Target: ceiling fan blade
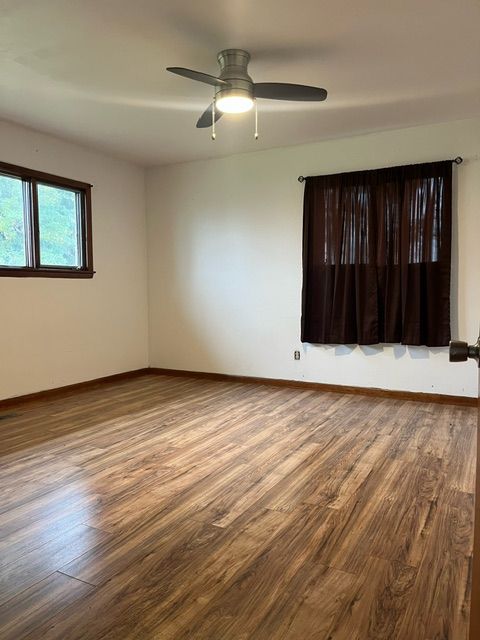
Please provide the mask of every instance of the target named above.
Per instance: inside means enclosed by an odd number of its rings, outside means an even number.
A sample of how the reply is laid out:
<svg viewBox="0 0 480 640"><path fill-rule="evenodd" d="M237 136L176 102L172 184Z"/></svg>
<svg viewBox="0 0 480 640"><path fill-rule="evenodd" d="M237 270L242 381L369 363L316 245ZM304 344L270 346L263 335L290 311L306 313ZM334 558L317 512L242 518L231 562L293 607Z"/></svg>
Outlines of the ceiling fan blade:
<svg viewBox="0 0 480 640"><path fill-rule="evenodd" d="M305 101L322 101L326 99L327 93L326 89L309 86L296 84L282 83L256 83L254 86L254 94L256 98L262 98L278 100Z"/></svg>
<svg viewBox="0 0 480 640"><path fill-rule="evenodd" d="M207 128L212 126L212 116L213 102L203 113L198 120L196 126L198 128ZM215 109L215 122L217 122L223 114L219 109Z"/></svg>
<svg viewBox="0 0 480 640"><path fill-rule="evenodd" d="M194 80L211 85L216 86L229 86L231 84L217 77L211 75L196 71L184 68L178 67L170 67L166 69L166 70L172 73Z"/></svg>

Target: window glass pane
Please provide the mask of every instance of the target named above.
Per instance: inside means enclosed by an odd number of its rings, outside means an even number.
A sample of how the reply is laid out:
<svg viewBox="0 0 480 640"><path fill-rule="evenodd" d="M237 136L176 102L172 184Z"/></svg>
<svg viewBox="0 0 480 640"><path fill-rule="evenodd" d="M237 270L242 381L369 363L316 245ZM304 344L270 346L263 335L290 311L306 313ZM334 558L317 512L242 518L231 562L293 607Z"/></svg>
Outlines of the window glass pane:
<svg viewBox="0 0 480 640"><path fill-rule="evenodd" d="M0 265L14 267L22 267L26 266L26 255L23 200L23 184L21 179L4 175L0 175Z"/></svg>
<svg viewBox="0 0 480 640"><path fill-rule="evenodd" d="M81 256L79 250L79 240L81 232L79 225L79 216L77 216L77 192L71 190L43 184L37 184L39 219L40 256L40 261L43 266L58 266L81 267Z"/></svg>

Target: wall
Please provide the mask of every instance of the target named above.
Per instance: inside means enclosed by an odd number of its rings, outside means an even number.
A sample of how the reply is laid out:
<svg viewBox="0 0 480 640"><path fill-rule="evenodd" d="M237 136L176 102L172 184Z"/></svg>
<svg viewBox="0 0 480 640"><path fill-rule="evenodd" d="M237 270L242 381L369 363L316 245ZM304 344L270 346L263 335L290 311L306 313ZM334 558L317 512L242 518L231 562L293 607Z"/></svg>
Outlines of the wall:
<svg viewBox="0 0 480 640"><path fill-rule="evenodd" d="M147 366L148 362L145 215L145 182L143 169L30 130L6 123L0 123L0 160L94 184L92 192L94 260L95 276L90 280L23 278L0 278L0 399L78 382Z"/></svg>
<svg viewBox="0 0 480 640"><path fill-rule="evenodd" d="M147 205L149 269L150 366L450 394L472 396L476 394L476 368L474 363L449 365L447 349L408 348L396 344L364 347L302 345L299 340L301 293L301 245L303 188L297 180L298 174L311 175L444 159L462 155L466 160L456 171L458 202L455 221L452 299L454 336L473 341L477 336L480 317L480 159L480 120L470 120L380 133L153 169L147 173ZM301 349L301 361L293 361L293 350Z"/></svg>

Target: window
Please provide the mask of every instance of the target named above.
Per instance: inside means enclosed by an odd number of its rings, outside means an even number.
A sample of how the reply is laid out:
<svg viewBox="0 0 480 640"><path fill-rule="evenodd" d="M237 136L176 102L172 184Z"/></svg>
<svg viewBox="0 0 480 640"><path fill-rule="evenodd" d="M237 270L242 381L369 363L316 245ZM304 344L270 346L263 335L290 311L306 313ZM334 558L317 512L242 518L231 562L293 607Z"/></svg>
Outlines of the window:
<svg viewBox="0 0 480 640"><path fill-rule="evenodd" d="M305 183L304 216L302 342L328 344L360 344L399 343L411 345L447 346L450 338L450 279L452 200L452 162L446 161L307 178Z"/></svg>
<svg viewBox="0 0 480 640"><path fill-rule="evenodd" d="M0 276L25 276L79 278L91 278L93 273L91 222L91 185L84 183L0 162Z"/></svg>

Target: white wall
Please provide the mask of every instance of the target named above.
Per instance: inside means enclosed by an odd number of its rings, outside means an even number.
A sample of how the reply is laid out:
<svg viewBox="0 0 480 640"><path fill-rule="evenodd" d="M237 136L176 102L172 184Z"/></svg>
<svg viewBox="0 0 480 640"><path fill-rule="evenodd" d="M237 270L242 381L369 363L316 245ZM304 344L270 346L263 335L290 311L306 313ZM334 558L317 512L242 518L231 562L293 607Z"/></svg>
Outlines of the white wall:
<svg viewBox="0 0 480 640"><path fill-rule="evenodd" d="M301 248L303 187L297 181L298 174L313 175L428 161L463 156L466 160L458 169L458 218L455 222L452 300L454 336L472 341L477 337L480 315L480 119L372 134L305 145L152 169L147 173L147 203L149 270L150 366L386 388L474 396L476 392L476 368L474 363L449 365L447 349L408 348L397 345L362 347L302 345L299 340L301 304ZM301 361L293 361L293 349L301 350Z"/></svg>
<svg viewBox="0 0 480 640"><path fill-rule="evenodd" d="M144 171L138 167L28 129L0 122L0 160L93 183L94 278L90 280L19 278L0 278L0 399L148 366L162 367L466 395L476 395L475 363L449 365L446 350L391 346L357 347L300 345L299 339L301 283L301 237L303 188L296 180L297 174L309 175L432 160L463 155L466 161L458 170L458 222L454 245L453 286L453 335L474 341L480 318L480 119L382 133L148 170L147 195L149 262L150 357L148 353ZM293 349L301 349L301 361L293 361Z"/></svg>
<svg viewBox="0 0 480 640"><path fill-rule="evenodd" d="M0 399L56 387L148 366L145 212L145 182L143 169L30 130L6 123L0 123L0 160L94 184L92 192L93 221L94 265L97 274L90 280L27 278L0 278Z"/></svg>

